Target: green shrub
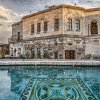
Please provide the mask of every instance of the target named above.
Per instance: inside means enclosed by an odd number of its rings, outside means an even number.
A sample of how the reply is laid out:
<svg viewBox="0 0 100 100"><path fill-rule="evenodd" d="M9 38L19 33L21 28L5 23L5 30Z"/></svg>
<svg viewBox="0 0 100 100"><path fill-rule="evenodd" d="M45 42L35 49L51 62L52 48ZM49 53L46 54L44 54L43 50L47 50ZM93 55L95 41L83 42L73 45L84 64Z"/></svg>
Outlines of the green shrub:
<svg viewBox="0 0 100 100"><path fill-rule="evenodd" d="M50 55L48 51L45 51L44 54L44 58L46 58L50 59Z"/></svg>

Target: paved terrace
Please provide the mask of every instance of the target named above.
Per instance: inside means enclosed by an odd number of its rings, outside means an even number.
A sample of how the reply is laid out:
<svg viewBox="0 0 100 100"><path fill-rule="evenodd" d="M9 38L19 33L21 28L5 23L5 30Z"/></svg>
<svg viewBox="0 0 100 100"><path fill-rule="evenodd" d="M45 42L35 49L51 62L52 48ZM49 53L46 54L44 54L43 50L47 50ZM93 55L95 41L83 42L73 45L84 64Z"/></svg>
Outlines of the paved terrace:
<svg viewBox="0 0 100 100"><path fill-rule="evenodd" d="M92 60L60 60L46 59L34 59L36 60L30 59L1 59L0 62L1 67L3 65L74 65L72 66L77 65L91 65L89 66L94 65L98 65L96 66L100 65L100 61Z"/></svg>

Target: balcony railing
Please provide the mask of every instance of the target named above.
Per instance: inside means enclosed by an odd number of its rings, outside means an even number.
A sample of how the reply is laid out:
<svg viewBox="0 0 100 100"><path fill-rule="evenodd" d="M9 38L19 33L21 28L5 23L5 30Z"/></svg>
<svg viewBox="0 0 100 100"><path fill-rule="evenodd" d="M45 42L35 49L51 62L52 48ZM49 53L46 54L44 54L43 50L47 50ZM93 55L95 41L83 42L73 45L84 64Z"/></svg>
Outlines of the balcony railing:
<svg viewBox="0 0 100 100"><path fill-rule="evenodd" d="M15 36L10 36L12 37L8 39L8 42L11 43L15 42L19 42L23 40L22 37L22 35L18 36L20 37L19 40L17 35L13 35Z"/></svg>
<svg viewBox="0 0 100 100"><path fill-rule="evenodd" d="M73 65L73 67L77 65L87 65L85 66L94 65L99 65L100 67L100 61L92 60L67 60L61 59L63 60L59 59L58 60L56 59L40 59L42 60L38 59L33 59L35 60L31 59L8 59L4 60L6 59L1 59L0 61L0 65L69 65ZM36 66L32 66L34 67ZM45 66L47 67L49 66Z"/></svg>

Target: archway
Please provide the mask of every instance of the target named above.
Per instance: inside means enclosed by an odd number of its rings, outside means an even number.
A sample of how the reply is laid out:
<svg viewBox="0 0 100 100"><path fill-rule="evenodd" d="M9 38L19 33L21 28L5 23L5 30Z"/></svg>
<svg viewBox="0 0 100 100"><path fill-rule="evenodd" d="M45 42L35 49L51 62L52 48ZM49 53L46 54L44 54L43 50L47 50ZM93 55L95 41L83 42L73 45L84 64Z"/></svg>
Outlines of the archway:
<svg viewBox="0 0 100 100"><path fill-rule="evenodd" d="M97 35L98 33L98 28L97 21L92 21L91 24L91 35Z"/></svg>

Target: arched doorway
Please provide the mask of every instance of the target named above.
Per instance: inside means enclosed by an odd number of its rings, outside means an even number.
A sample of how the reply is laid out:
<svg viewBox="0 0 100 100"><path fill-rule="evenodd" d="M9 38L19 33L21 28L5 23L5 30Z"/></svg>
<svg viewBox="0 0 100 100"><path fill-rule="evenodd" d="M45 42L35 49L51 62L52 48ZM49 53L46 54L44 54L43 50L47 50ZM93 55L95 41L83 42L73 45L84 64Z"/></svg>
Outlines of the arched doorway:
<svg viewBox="0 0 100 100"><path fill-rule="evenodd" d="M98 28L97 21L92 21L91 24L91 35L97 35L98 33Z"/></svg>

